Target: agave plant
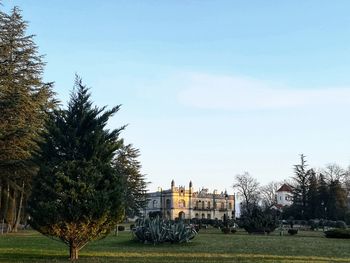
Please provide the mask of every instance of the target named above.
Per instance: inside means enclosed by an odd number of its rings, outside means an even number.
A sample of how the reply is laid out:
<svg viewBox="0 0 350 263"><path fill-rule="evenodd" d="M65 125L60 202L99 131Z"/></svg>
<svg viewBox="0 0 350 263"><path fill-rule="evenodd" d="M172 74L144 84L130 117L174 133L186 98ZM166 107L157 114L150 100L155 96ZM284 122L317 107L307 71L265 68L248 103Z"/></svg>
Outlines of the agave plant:
<svg viewBox="0 0 350 263"><path fill-rule="evenodd" d="M192 239L194 238L197 233L194 227L186 224L181 221L175 223L173 223L169 225L168 232L168 241L172 243L182 243L187 242Z"/></svg>
<svg viewBox="0 0 350 263"><path fill-rule="evenodd" d="M158 217L153 219L147 218L138 221L136 225L132 231L135 238L137 240L144 243L150 243L157 244L165 242L180 243L187 242L195 237L197 233L194 227L186 224L181 221L177 222L173 222L166 220L164 220Z"/></svg>

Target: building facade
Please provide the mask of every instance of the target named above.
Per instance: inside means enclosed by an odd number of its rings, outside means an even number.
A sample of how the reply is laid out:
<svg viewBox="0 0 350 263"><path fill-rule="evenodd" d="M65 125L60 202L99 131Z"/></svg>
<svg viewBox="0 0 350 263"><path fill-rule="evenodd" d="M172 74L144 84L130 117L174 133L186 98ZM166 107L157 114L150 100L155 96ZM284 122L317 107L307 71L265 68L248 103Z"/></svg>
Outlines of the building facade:
<svg viewBox="0 0 350 263"><path fill-rule="evenodd" d="M292 188L287 184L283 184L277 191L276 193L277 205L281 207L293 205L293 199Z"/></svg>
<svg viewBox="0 0 350 263"><path fill-rule="evenodd" d="M223 219L225 214L229 218L234 218L235 214L235 200L234 195L228 195L226 191L219 193L215 190L212 194L206 189L202 189L198 191L193 190L192 182L190 182L188 188L181 186L176 187L174 180L171 183L171 188L166 190L161 189L156 192L149 193L148 196L149 201L147 206L144 211L144 215L148 215L151 213L159 213L163 218L167 218L173 220L177 218L184 219L200 218L215 219Z"/></svg>

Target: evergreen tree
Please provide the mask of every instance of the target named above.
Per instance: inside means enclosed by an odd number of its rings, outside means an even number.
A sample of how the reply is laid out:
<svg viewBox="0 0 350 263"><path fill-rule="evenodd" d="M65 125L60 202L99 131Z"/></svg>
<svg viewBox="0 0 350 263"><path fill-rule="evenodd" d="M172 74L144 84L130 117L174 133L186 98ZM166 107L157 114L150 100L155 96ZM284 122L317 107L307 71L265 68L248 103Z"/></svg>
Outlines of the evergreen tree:
<svg viewBox="0 0 350 263"><path fill-rule="evenodd" d="M114 162L114 166L118 174L124 179L126 186L123 192L124 196L125 204L124 202L125 212L127 217L132 218L135 216L140 216L141 212L147 204L147 200L146 191L147 183L143 174L140 172L141 166L140 162L136 159L140 156L139 150L134 148L130 145L123 145L118 151L117 156Z"/></svg>
<svg viewBox="0 0 350 263"><path fill-rule="evenodd" d="M301 164L295 165L294 167L295 175L293 178L296 184L295 185L294 190L293 188L294 201L293 205L297 207L299 211L299 215L303 220L305 216L305 213L307 213L307 206L308 196L307 198L309 179L310 175L313 171L307 169L307 165L306 162L305 157L302 153L301 156Z"/></svg>
<svg viewBox="0 0 350 263"><path fill-rule="evenodd" d="M43 234L61 240L70 247L70 259L75 261L78 257L78 251L90 241L106 236L124 216L123 202L122 197L123 181L113 167L112 163L116 152L120 148L122 143L118 135L124 127L110 131L106 129L108 119L119 110L119 105L107 111L103 108L93 107L87 88L77 78L76 83L76 89L72 94L67 110L58 110L53 113L46 125L46 130L43 134L44 141L39 142L40 150L37 154L36 159L39 169L38 175L34 178L32 194L29 201L29 210L31 217L30 225Z"/></svg>
<svg viewBox="0 0 350 263"><path fill-rule="evenodd" d="M307 211L308 218L312 219L315 218L319 218L320 214L319 209L320 211L320 202L318 194L318 181L316 175L316 174L313 170L310 172L308 189L307 196L307 200L308 204Z"/></svg>
<svg viewBox="0 0 350 263"><path fill-rule="evenodd" d="M36 172L36 168L31 161L32 151L36 146L34 141L38 136L38 132L42 129L47 109L53 105L53 93L51 87L51 83L43 83L42 76L44 64L42 60L42 56L38 55L37 48L33 40L33 35L26 35L27 24L23 19L18 8L14 7L9 15L0 11L0 193L1 191L0 202L1 207L0 220L8 222L8 230L16 230L20 219L23 203L30 189L29 184L31 178Z"/></svg>
<svg viewBox="0 0 350 263"><path fill-rule="evenodd" d="M325 179L325 177L322 173L319 175L318 190L318 198L320 202L320 218L327 219L328 217L327 213L327 209L329 201L329 191L328 186Z"/></svg>
<svg viewBox="0 0 350 263"><path fill-rule="evenodd" d="M330 219L335 220L344 220L345 215L347 208L347 195L346 191L342 186L342 184L337 180L333 180L335 181L330 181L329 186L329 192L328 207L327 209Z"/></svg>

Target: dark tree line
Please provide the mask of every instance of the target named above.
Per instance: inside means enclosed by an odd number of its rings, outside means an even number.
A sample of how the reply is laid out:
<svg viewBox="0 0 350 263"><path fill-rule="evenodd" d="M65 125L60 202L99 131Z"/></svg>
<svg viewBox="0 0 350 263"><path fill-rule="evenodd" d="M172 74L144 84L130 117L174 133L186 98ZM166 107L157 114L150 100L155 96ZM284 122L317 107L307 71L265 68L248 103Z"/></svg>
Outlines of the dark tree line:
<svg viewBox="0 0 350 263"><path fill-rule="evenodd" d="M314 219L314 218L334 220L345 220L349 222L348 197L348 190L346 186L346 180L347 172L335 164L329 165L324 169L316 173L313 169L308 169L305 156L301 154L301 163L295 166L295 171L293 193L293 205L285 209L284 214L285 217L292 216L297 219Z"/></svg>

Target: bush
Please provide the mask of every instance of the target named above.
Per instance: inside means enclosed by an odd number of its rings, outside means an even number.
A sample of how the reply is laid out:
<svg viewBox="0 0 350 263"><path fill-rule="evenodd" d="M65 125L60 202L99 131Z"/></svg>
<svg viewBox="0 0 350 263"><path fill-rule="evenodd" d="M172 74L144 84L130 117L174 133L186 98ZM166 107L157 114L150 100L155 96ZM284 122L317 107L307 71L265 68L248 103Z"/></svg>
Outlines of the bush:
<svg viewBox="0 0 350 263"><path fill-rule="evenodd" d="M133 230L135 226L135 224L131 224L130 226L130 230Z"/></svg>
<svg viewBox="0 0 350 263"><path fill-rule="evenodd" d="M350 239L350 229L341 229L337 228L339 229L334 229L326 231L325 230L325 234L326 238L335 238Z"/></svg>
<svg viewBox="0 0 350 263"><path fill-rule="evenodd" d="M343 221L336 221L336 228L346 229L347 227L346 223Z"/></svg>
<svg viewBox="0 0 350 263"><path fill-rule="evenodd" d="M318 229L320 225L320 221L316 219L310 219L308 223L312 231L313 230Z"/></svg>
<svg viewBox="0 0 350 263"><path fill-rule="evenodd" d="M256 206L255 206L250 213L251 214L245 213L243 215L239 223L241 227L245 229L249 234L252 233L265 233L269 234L269 233L274 231L278 226L278 221L276 216L269 210L267 210L263 211L260 207Z"/></svg>
<svg viewBox="0 0 350 263"><path fill-rule="evenodd" d="M136 226L133 228L132 232L136 240L145 243L150 243L157 244L166 242L175 243L182 243L187 242L195 237L197 233L194 226L186 224L183 221L179 220L175 222L162 219L158 217L154 218L148 218L138 221Z"/></svg>
<svg viewBox="0 0 350 263"><path fill-rule="evenodd" d="M224 227L221 229L224 234L229 234L231 231L229 227Z"/></svg>
<svg viewBox="0 0 350 263"><path fill-rule="evenodd" d="M121 225L120 225L117 227L118 231L124 231L125 230L125 226Z"/></svg>
<svg viewBox="0 0 350 263"><path fill-rule="evenodd" d="M231 231L232 234L236 233L238 231L234 228L232 228Z"/></svg>
<svg viewBox="0 0 350 263"><path fill-rule="evenodd" d="M289 229L288 232L290 235L296 235L298 233L298 229Z"/></svg>

